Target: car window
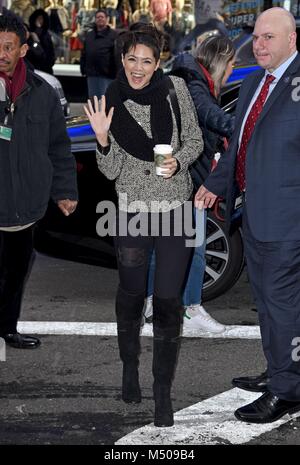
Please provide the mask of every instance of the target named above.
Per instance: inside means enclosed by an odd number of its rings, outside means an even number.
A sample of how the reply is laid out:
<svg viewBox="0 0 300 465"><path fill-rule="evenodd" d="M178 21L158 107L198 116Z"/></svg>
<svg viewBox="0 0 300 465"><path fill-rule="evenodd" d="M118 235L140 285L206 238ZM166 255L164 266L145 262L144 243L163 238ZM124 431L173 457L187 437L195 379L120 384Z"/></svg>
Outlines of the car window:
<svg viewBox="0 0 300 465"><path fill-rule="evenodd" d="M232 113L234 113L236 106L236 104L238 97L240 86L240 84L236 84L234 85L225 87L222 91L221 98L221 105L223 109L227 112Z"/></svg>

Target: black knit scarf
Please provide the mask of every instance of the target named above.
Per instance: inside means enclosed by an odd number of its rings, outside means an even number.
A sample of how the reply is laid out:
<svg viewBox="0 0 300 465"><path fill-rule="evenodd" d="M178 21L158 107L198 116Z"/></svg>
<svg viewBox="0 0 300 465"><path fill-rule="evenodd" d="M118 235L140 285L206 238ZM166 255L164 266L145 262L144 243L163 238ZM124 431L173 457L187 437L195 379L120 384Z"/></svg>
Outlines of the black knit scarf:
<svg viewBox="0 0 300 465"><path fill-rule="evenodd" d="M157 144L171 144L171 140L173 131L173 125L170 107L167 97L169 92L168 79L170 78L164 76L162 70L158 69L153 75L151 81L145 88L138 90L133 89L129 84L123 69L118 74L117 79L110 85L106 93L107 112L113 105L114 113L110 129L118 145L136 158L147 161L153 161L153 147ZM151 106L150 115L150 121L152 138L149 138L141 125L133 118L125 107L124 102L129 99L132 100L138 104Z"/></svg>

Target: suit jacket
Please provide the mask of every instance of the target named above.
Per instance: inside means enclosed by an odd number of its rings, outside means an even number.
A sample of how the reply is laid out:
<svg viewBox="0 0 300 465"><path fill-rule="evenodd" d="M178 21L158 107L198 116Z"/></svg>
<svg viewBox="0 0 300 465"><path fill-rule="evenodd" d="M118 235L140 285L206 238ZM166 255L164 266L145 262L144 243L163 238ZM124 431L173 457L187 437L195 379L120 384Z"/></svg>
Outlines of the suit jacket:
<svg viewBox="0 0 300 465"><path fill-rule="evenodd" d="M263 242L276 241L300 241L300 55L298 54L281 78L268 98L257 121L251 138L248 144L246 162L246 200L248 221L253 235L258 240ZM240 131L245 113L256 90L264 74L264 70L260 70L250 75L243 83L241 87L236 111L235 130L228 150L221 158L217 167L207 179L204 184L207 189L220 196L226 197L227 213L227 220L229 222L237 192L235 177L236 159Z"/></svg>

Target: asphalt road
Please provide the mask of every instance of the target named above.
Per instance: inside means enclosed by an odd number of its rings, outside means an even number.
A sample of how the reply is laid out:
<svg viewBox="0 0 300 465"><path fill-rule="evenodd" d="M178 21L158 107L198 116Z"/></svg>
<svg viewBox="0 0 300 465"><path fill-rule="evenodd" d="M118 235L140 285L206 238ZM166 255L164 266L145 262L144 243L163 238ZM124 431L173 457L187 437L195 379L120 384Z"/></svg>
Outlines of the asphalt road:
<svg viewBox="0 0 300 465"><path fill-rule="evenodd" d="M1 377L0 386L0 445L112 445L133 431L153 422L152 378L151 369L152 337L142 337L142 350L140 374L143 400L139 406L125 405L120 398L121 362L119 361L116 336L59 335L41 335L42 346L35 350L19 350L7 347L6 361L0 362ZM114 298L118 281L117 271L61 260L37 254L25 293L22 321L57 322L114 322ZM259 339L242 339L204 338L183 338L177 372L172 393L173 405L176 412L231 389L230 382L233 376L260 373L264 368L264 360ZM207 311L227 325L257 325L257 315L254 310L245 272L237 284L226 295L206 304ZM246 438L246 444L300 444L299 430L300 424L296 418L254 438ZM159 444L161 429L156 428L156 438ZM232 427L238 430L240 423L235 421ZM193 444L193 437L190 443L187 437L185 444ZM143 442L147 444L147 433Z"/></svg>

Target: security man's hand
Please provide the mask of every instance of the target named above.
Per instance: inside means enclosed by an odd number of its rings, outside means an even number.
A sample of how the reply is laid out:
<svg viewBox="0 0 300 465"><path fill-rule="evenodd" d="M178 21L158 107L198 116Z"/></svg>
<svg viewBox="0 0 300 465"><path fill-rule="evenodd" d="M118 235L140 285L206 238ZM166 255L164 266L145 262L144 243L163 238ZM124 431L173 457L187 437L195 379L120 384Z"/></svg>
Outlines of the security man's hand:
<svg viewBox="0 0 300 465"><path fill-rule="evenodd" d="M194 203L195 207L201 210L202 209L211 208L215 202L218 196L211 192L202 185L198 190L195 196Z"/></svg>
<svg viewBox="0 0 300 465"><path fill-rule="evenodd" d="M65 199L63 200L59 200L57 203L57 204L59 208L65 216L68 216L74 212L77 206L78 202L79 201L68 200L70 199Z"/></svg>

